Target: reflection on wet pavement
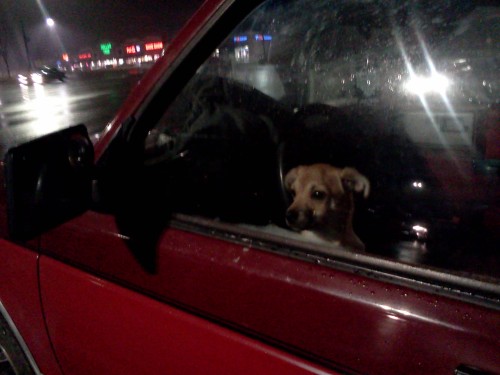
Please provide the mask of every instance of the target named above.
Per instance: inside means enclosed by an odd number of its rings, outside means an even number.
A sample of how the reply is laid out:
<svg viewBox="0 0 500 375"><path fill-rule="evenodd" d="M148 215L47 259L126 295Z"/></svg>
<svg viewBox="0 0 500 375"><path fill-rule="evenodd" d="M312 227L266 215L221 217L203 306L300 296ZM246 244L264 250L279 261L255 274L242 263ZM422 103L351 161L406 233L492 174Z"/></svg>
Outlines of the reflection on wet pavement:
<svg viewBox="0 0 500 375"><path fill-rule="evenodd" d="M142 76L143 71L139 74L131 74L127 71L100 71L87 73L75 72L68 74L68 79L64 82L55 82L44 85L37 85L25 86L12 81L0 82L0 156L4 153L8 147L72 125L84 123L91 134L101 131L112 118L130 91Z"/></svg>

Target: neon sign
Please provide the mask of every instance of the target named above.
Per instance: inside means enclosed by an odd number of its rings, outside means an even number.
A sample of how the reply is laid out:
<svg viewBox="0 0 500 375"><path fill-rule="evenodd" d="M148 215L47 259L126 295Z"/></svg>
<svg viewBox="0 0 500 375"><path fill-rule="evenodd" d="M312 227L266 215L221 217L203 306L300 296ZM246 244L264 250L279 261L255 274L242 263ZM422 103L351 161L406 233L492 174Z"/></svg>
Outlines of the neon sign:
<svg viewBox="0 0 500 375"><path fill-rule="evenodd" d="M106 55L110 55L111 53L112 48L112 44L108 42L109 43L104 43L100 44L100 48L103 54Z"/></svg>
<svg viewBox="0 0 500 375"><path fill-rule="evenodd" d="M125 47L126 54L135 54L140 53L141 49L140 45L130 45Z"/></svg>
<svg viewBox="0 0 500 375"><path fill-rule="evenodd" d="M92 59L92 54L90 53L80 53L78 56L79 59L81 60Z"/></svg>
<svg viewBox="0 0 500 375"><path fill-rule="evenodd" d="M255 40L258 41L270 41L272 40L272 36L270 35L256 34L255 36Z"/></svg>
<svg viewBox="0 0 500 375"><path fill-rule="evenodd" d="M159 41L161 42L150 42L145 44L144 47L146 51L151 51L162 50L163 48L163 42Z"/></svg>
<svg viewBox="0 0 500 375"><path fill-rule="evenodd" d="M246 36L235 36L234 38L234 42L244 42L248 40L248 37Z"/></svg>

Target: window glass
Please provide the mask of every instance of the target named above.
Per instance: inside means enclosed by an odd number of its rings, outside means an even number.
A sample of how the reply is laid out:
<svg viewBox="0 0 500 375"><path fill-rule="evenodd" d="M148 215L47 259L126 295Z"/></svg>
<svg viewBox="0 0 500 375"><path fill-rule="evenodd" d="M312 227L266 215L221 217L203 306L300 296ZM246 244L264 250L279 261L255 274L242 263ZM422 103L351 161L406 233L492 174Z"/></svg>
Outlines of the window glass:
<svg viewBox="0 0 500 375"><path fill-rule="evenodd" d="M303 241L314 241L336 250L361 252L484 278L498 278L500 238L500 201L499 8L470 2L428 1L386 2L364 1L296 0L288 1L267 1L246 18L209 57L146 139L146 165L152 168L173 198L171 210L243 225Z"/></svg>

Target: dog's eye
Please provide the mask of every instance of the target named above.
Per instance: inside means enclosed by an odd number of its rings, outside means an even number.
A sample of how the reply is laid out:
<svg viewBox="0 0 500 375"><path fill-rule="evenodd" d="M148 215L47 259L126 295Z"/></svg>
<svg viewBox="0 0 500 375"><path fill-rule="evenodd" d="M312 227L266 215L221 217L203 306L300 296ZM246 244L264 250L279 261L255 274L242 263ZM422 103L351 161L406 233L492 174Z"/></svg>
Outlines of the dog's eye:
<svg viewBox="0 0 500 375"><path fill-rule="evenodd" d="M326 195L326 193L325 192L316 190L317 191L313 191L312 196L313 199L317 200L321 200L325 199Z"/></svg>

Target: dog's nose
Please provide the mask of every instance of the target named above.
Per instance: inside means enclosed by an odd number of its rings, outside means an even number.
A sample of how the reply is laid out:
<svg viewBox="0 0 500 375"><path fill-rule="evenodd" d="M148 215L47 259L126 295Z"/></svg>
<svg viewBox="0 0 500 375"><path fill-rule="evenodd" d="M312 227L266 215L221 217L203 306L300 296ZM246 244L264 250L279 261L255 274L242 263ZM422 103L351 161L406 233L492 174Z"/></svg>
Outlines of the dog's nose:
<svg viewBox="0 0 500 375"><path fill-rule="evenodd" d="M286 213L286 219L287 223L292 224L292 225L296 223L299 215L298 211L294 210L288 210Z"/></svg>

